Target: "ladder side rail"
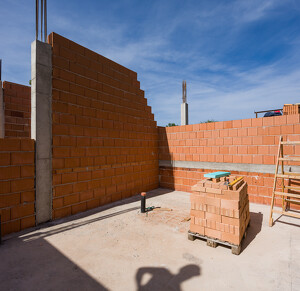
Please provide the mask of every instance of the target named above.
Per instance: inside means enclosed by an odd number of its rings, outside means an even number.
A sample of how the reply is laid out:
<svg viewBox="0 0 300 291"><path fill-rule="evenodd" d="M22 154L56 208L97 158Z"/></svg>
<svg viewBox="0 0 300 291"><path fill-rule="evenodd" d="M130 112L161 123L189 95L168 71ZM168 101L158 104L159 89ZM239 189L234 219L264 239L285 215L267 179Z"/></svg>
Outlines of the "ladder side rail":
<svg viewBox="0 0 300 291"><path fill-rule="evenodd" d="M269 222L269 226L272 226L273 224L273 217L272 219L273 213L274 202L275 196L275 192L276 188L277 178L279 163L280 152L281 148L282 136L280 136L279 139L279 144L278 149L277 160L275 172L273 188L272 194L271 205L270 215Z"/></svg>

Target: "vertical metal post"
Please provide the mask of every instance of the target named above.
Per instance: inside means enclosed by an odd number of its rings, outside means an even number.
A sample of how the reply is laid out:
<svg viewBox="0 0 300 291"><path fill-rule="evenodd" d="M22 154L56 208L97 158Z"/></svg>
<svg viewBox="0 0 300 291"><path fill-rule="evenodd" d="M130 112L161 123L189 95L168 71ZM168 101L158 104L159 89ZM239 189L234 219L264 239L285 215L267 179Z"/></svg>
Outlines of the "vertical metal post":
<svg viewBox="0 0 300 291"><path fill-rule="evenodd" d="M0 246L2 243L2 228L1 215L0 216Z"/></svg>
<svg viewBox="0 0 300 291"><path fill-rule="evenodd" d="M0 59L0 82L2 79L2 59ZM1 87L1 89L2 89L2 88Z"/></svg>
<svg viewBox="0 0 300 291"><path fill-rule="evenodd" d="M39 0L36 0L36 40L38 40L38 28L39 14L39 6L38 8L39 4Z"/></svg>
<svg viewBox="0 0 300 291"><path fill-rule="evenodd" d="M44 41L47 42L47 2L48 1L44 0Z"/></svg>
<svg viewBox="0 0 300 291"><path fill-rule="evenodd" d="M41 41L43 41L43 0L41 0Z"/></svg>

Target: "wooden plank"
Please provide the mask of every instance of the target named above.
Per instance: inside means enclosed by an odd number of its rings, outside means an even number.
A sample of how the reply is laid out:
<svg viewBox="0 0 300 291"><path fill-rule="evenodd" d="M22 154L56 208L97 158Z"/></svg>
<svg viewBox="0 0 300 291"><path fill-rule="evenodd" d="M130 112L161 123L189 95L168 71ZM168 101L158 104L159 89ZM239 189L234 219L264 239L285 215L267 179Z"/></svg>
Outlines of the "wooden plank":
<svg viewBox="0 0 300 291"><path fill-rule="evenodd" d="M300 162L300 158L290 157L286 157L284 158L279 158L280 161L291 161Z"/></svg>
<svg viewBox="0 0 300 291"><path fill-rule="evenodd" d="M300 214L298 214L290 212L283 211L279 210L273 209L273 212L279 214L281 214L287 216L298 218L300 218Z"/></svg>
<svg viewBox="0 0 300 291"><path fill-rule="evenodd" d="M279 174L276 176L279 178L284 178L295 179L300 180L300 176L298 175L291 175L283 174L285 175Z"/></svg>
<svg viewBox="0 0 300 291"><path fill-rule="evenodd" d="M300 145L300 141L281 141L281 144L284 145Z"/></svg>
<svg viewBox="0 0 300 291"><path fill-rule="evenodd" d="M300 194L288 193L284 192L274 191L274 194L277 195L289 197L298 198L300 199Z"/></svg>
<svg viewBox="0 0 300 291"><path fill-rule="evenodd" d="M221 172L215 172L204 174L204 177L207 178L218 178L228 176L232 173L228 172L223 172L219 171Z"/></svg>
<svg viewBox="0 0 300 291"><path fill-rule="evenodd" d="M296 191L300 191L300 187L292 186L284 186L284 188Z"/></svg>

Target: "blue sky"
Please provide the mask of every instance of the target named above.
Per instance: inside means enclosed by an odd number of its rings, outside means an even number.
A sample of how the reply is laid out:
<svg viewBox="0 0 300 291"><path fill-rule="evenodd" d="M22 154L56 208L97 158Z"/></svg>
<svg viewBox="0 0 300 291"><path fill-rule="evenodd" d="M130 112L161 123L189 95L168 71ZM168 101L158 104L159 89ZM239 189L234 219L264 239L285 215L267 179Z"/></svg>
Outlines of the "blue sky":
<svg viewBox="0 0 300 291"><path fill-rule="evenodd" d="M180 123L181 86L183 80L187 80L187 98L189 106L190 123L197 123L210 119L219 121L254 117L253 110L264 110L282 107L284 103L300 103L300 1L296 0L206 1L151 0L77 1L48 0L48 32L54 31L99 53L137 72L139 80L158 123L163 126L170 122ZM3 60L2 79L27 85L30 78L30 44L35 38L35 0L27 1L0 0L0 56Z"/></svg>

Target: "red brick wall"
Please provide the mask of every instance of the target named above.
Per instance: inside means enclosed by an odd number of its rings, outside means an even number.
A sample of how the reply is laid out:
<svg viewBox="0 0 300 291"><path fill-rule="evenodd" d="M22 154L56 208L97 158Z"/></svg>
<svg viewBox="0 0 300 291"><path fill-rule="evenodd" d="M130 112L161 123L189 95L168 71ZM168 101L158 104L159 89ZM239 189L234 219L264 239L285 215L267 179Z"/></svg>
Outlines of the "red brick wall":
<svg viewBox="0 0 300 291"><path fill-rule="evenodd" d="M172 127L159 127L159 160L165 160L207 162L258 164L275 165L278 148L279 136L282 135L285 140L300 140L300 115L287 115L274 117L249 119ZM196 183L199 179L203 179L204 172L211 172L216 170L202 169L160 167L160 186L190 192L190 187ZM230 172L244 176L249 186L249 198L251 202L269 204L273 185L273 174L267 174L251 172ZM300 146L285 146L285 154L300 155ZM229 170L225 168L224 171Z"/></svg>
<svg viewBox="0 0 300 291"><path fill-rule="evenodd" d="M158 187L158 163L157 128L153 115L138 81L136 73L106 58L52 32L48 39L53 48L53 101L52 105L53 119L53 219L66 216L92 208Z"/></svg>
<svg viewBox="0 0 300 291"><path fill-rule="evenodd" d="M30 131L31 125L31 87L26 86L4 81L3 84L3 96L5 111L5 137L30 137L31 135Z"/></svg>
<svg viewBox="0 0 300 291"><path fill-rule="evenodd" d="M3 235L21 230L35 225L35 204L34 175L34 141L29 139L0 139L0 212L2 219L2 233Z"/></svg>

